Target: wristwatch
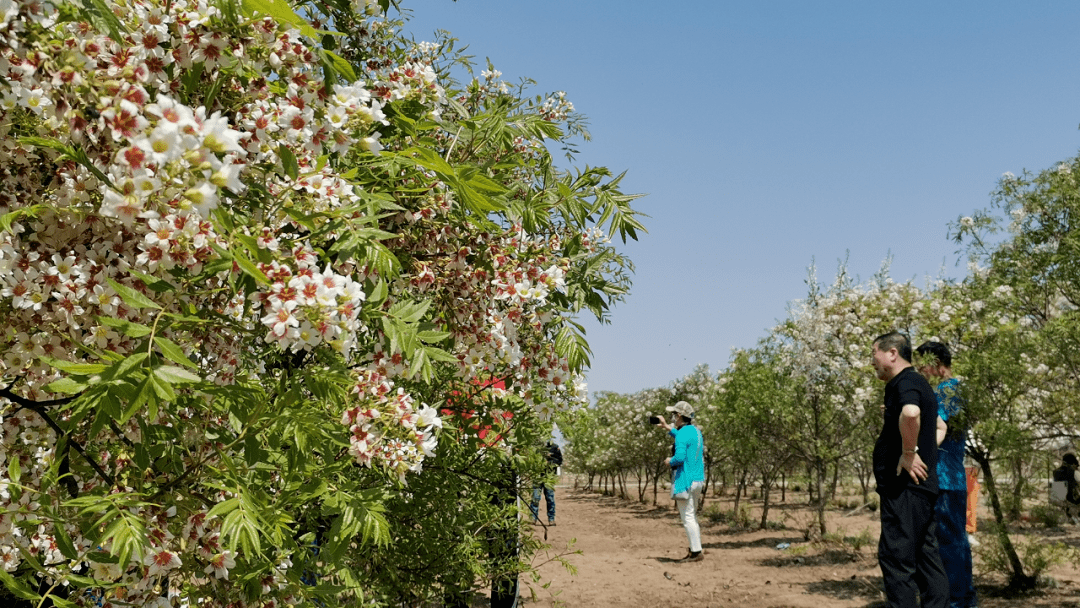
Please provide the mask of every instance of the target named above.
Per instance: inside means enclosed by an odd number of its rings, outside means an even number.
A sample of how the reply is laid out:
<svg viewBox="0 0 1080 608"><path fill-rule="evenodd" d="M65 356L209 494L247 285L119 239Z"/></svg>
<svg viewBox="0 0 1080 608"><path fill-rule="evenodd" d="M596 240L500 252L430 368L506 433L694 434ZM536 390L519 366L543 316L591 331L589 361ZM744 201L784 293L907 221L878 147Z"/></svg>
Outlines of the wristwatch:
<svg viewBox="0 0 1080 608"><path fill-rule="evenodd" d="M903 450L904 453L913 454L914 454L918 453L919 449L917 445L912 449L908 450L908 449Z"/></svg>

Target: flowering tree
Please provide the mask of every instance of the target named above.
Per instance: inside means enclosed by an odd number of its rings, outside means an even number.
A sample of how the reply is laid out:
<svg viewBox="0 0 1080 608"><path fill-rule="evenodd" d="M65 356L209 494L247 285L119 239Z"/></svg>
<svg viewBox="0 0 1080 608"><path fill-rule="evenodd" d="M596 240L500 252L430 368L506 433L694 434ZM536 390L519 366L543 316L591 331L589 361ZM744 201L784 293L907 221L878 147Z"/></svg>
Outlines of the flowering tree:
<svg viewBox="0 0 1080 608"><path fill-rule="evenodd" d="M767 528L773 487L778 478L792 465L793 457L789 437L792 414L790 407L794 402L792 391L794 383L764 346L758 349L740 350L733 353L727 369L720 373L704 401L703 427L714 465L722 463L733 468L738 479L734 510L738 515L741 496L749 481L756 477L760 485L763 504L759 527Z"/></svg>
<svg viewBox="0 0 1080 608"><path fill-rule="evenodd" d="M579 132L572 106L561 93L534 101L489 72L461 86L450 79L452 40L413 44L401 35L386 1L289 4L282 0L86 2L0 1L0 311L6 321L0 340L0 463L0 578L8 592L26 601L73 605L263 605L317 601L409 602L458 592L476 577L504 568L482 534L508 507L491 496L516 491L516 438L531 446L552 412L582 403L589 349L572 316L587 309L601 318L627 292L629 263L607 243L607 235L635 238L641 227L616 178L601 167L567 173L556 168L546 147ZM499 427L502 444L483 441L469 416ZM419 562L399 559L406 548ZM468 491L480 479L487 491Z"/></svg>
<svg viewBox="0 0 1080 608"><path fill-rule="evenodd" d="M824 290L819 286L812 267L808 283L810 290L806 299L793 303L788 319L774 329L766 341L775 356L773 364L794 379L793 401L786 405L791 413L789 439L793 452L809 467L817 512L817 531L826 534L825 507L827 502L826 481L830 468L834 469L844 460L866 458L870 452L869 446L880 427L880 387L869 365L869 349L874 337L891 330L911 331L913 306L921 296L921 291L910 283L897 283L888 278L887 267L865 284L856 285L842 265L833 284Z"/></svg>
<svg viewBox="0 0 1080 608"><path fill-rule="evenodd" d="M629 395L603 392L598 395L595 408L583 409L566 416L560 427L569 444L567 452L567 464L570 469L588 474L591 482L596 475L613 482L625 497L627 477L634 476L637 482L638 501L644 502L650 481L653 486L653 502L655 503L660 479L670 471L662 462L669 455L670 441L665 434L649 423L648 416L664 413L664 407L671 404L671 391L664 389L648 389Z"/></svg>
<svg viewBox="0 0 1080 608"><path fill-rule="evenodd" d="M995 520L997 539L1011 567L1010 586L1024 588L1033 586L1037 579L1026 571L1005 527L1006 517L1018 518L1023 498L1032 490L1023 465L1030 465L1038 451L1075 443L1080 427L1076 404L1078 357L1075 345L1080 333L1077 310L1080 294L1077 290L1076 240L1077 182L1073 172L1080 166L1075 158L1034 175L1003 175L990 208L962 218L952 226L955 239L969 248L972 274L962 287L967 297L952 297L961 303L962 320L941 332L951 333L962 347L957 367L964 377L964 399L969 403L973 441L967 452L981 465ZM1010 468L1011 488L1000 488L992 463ZM1005 232L1005 239L993 239L995 232Z"/></svg>

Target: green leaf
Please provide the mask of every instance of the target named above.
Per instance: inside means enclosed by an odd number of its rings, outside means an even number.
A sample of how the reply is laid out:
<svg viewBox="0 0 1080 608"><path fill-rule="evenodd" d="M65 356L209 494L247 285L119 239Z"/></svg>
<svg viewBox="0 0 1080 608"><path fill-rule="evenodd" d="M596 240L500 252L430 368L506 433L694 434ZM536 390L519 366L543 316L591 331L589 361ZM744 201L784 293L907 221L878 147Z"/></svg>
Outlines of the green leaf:
<svg viewBox="0 0 1080 608"><path fill-rule="evenodd" d="M419 331L417 334L417 338L428 343L440 342L451 336L450 332L429 331Z"/></svg>
<svg viewBox="0 0 1080 608"><path fill-rule="evenodd" d="M129 374L132 370L143 363L150 356L144 351L140 351L111 366L103 376L106 380L118 380L123 378Z"/></svg>
<svg viewBox="0 0 1080 608"><path fill-rule="evenodd" d="M295 181L299 175L299 167L297 159L290 149L283 143L278 147L278 155L281 161L284 172L289 178Z"/></svg>
<svg viewBox="0 0 1080 608"><path fill-rule="evenodd" d="M407 323L414 323L422 319L430 305L430 301L413 302L400 301L393 305L387 313L389 316L396 317Z"/></svg>
<svg viewBox="0 0 1080 608"><path fill-rule="evenodd" d="M72 154L72 148L60 141L52 138L35 137L31 136L27 136L18 138L18 143L35 147L51 149L62 153L68 155Z"/></svg>
<svg viewBox="0 0 1080 608"><path fill-rule="evenodd" d="M89 375L100 374L106 370L107 366L101 364L75 363L49 357L42 357L42 360L51 366L62 371L72 374L85 376Z"/></svg>
<svg viewBox="0 0 1080 608"><path fill-rule="evenodd" d="M283 0L243 0L243 7L249 15L256 11L273 18L280 23L292 25L299 29L302 35L318 40L320 32L311 26L309 22L297 14L288 3Z"/></svg>
<svg viewBox="0 0 1080 608"><path fill-rule="evenodd" d="M333 70L345 77L349 83L353 83L358 79L351 64L343 58L329 50L324 49L320 49L323 60L331 66Z"/></svg>
<svg viewBox="0 0 1080 608"><path fill-rule="evenodd" d="M112 11L111 7L101 0L87 0L81 4L81 11L86 15L88 20L99 28L108 32L110 38L117 43L122 43L124 39L123 34L130 33L128 29Z"/></svg>
<svg viewBox="0 0 1080 608"><path fill-rule="evenodd" d="M11 232L13 228L13 224L22 218L27 217L31 218L36 217L39 212L46 208L42 205L38 204L13 210L0 216L0 232Z"/></svg>
<svg viewBox="0 0 1080 608"><path fill-rule="evenodd" d="M161 307L141 293L134 289L123 285L110 278L106 278L108 283L127 305L137 309L150 308L160 310Z"/></svg>
<svg viewBox="0 0 1080 608"><path fill-rule="evenodd" d="M166 281L134 269L128 269L127 272L141 281L151 290L159 293L173 290L175 289L171 284Z"/></svg>
<svg viewBox="0 0 1080 608"><path fill-rule="evenodd" d="M102 536L100 544L108 546L108 541L112 541L110 552L118 557L118 562L122 567L126 567L130 558L134 555L137 560L141 561L143 556L143 547L148 545L145 532L145 527L140 516L135 515L114 505L110 505L110 512L103 516L100 521L113 520Z"/></svg>
<svg viewBox="0 0 1080 608"><path fill-rule="evenodd" d="M432 346L426 346L422 349L425 354L425 356L432 360L450 363L458 363L458 358L446 351L440 348Z"/></svg>
<svg viewBox="0 0 1080 608"><path fill-rule="evenodd" d="M21 477L21 468L19 462L19 458L10 458L8 462L8 476L12 484L18 484Z"/></svg>
<svg viewBox="0 0 1080 608"><path fill-rule="evenodd" d="M154 384L151 376L147 376L139 386L135 399L131 401L128 407L117 421L120 425L126 423L142 406L146 404L149 399L153 398L154 388Z"/></svg>
<svg viewBox="0 0 1080 608"><path fill-rule="evenodd" d="M161 351L163 355L170 360L188 367L197 369L198 366L190 360L179 346L167 338L155 336L154 343Z"/></svg>
<svg viewBox="0 0 1080 608"><path fill-rule="evenodd" d="M61 378L45 386L46 390L52 393L69 394L79 394L87 388L87 384L78 382L70 378Z"/></svg>
<svg viewBox="0 0 1080 608"><path fill-rule="evenodd" d="M183 94L184 100L189 102L198 93L205 67L205 64L200 62L192 65L190 69L184 71L180 79L183 86Z"/></svg>
<svg viewBox="0 0 1080 608"><path fill-rule="evenodd" d="M170 383L162 379L158 373L159 369L155 369L153 374L148 378L156 396L164 402L171 402L175 401L177 396ZM153 400L149 400L149 419L156 419L156 405Z"/></svg>
<svg viewBox="0 0 1080 608"><path fill-rule="evenodd" d="M238 249L232 251L233 258L243 273L251 277L261 284L269 284L270 282L267 276L249 259Z"/></svg>
<svg viewBox="0 0 1080 608"><path fill-rule="evenodd" d="M111 179L96 166L89 158L82 148L74 147L69 155L72 159L92 173L103 183L109 187L115 189Z"/></svg>
<svg viewBox="0 0 1080 608"><path fill-rule="evenodd" d="M380 304L385 300L388 294L388 286L386 282L380 279L375 285L371 293L367 297L367 302L374 304Z"/></svg>
<svg viewBox="0 0 1080 608"><path fill-rule="evenodd" d="M205 108L212 108L214 100L218 94L227 79L226 72L222 71L216 79L202 102Z"/></svg>
<svg viewBox="0 0 1080 608"><path fill-rule="evenodd" d="M34 602L40 602L42 598L23 583L22 579L14 577L4 569L0 567L0 582L2 582L5 589L16 596L22 599Z"/></svg>
<svg viewBox="0 0 1080 608"><path fill-rule="evenodd" d="M239 505L239 499L235 497L217 504L207 513L207 518L210 518L234 511Z"/></svg>
<svg viewBox="0 0 1080 608"><path fill-rule="evenodd" d="M97 319L100 324L116 329L125 335L132 338L138 338L143 337L151 333L151 328L147 326L140 324L124 320L108 317L98 317Z"/></svg>
<svg viewBox="0 0 1080 608"><path fill-rule="evenodd" d="M170 384L176 384L195 383L203 381L201 377L180 367L170 366L162 366L154 369L154 375L161 379L161 380Z"/></svg>
<svg viewBox="0 0 1080 608"><path fill-rule="evenodd" d="M63 525L57 525L53 527L54 539L60 552L69 559L77 559L78 553L73 543L64 529Z"/></svg>
<svg viewBox="0 0 1080 608"><path fill-rule="evenodd" d="M467 180L469 185L473 188L480 191L495 194L504 194L507 190L504 186L481 174L477 173Z"/></svg>

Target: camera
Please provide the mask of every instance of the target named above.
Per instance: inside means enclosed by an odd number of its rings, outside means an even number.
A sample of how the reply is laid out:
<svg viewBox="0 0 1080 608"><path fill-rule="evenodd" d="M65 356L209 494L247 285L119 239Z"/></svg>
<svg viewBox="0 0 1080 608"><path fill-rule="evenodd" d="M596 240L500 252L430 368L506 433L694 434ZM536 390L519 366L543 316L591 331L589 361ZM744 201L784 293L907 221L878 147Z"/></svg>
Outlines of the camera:
<svg viewBox="0 0 1080 608"><path fill-rule="evenodd" d="M660 424L660 420L658 416L654 415L650 415L649 418L649 423L655 425Z"/></svg>

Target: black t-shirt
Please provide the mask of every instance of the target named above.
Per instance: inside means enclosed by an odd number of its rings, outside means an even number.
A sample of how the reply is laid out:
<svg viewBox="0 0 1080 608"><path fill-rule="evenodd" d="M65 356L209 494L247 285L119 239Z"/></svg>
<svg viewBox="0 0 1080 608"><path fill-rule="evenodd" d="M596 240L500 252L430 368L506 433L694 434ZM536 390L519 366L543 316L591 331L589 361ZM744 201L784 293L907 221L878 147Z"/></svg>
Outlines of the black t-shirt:
<svg viewBox="0 0 1080 608"><path fill-rule="evenodd" d="M925 378L915 371L913 367L907 367L885 385L884 403L885 407L883 426L874 448L873 464L878 493L896 495L909 487L934 494L938 493L936 426L938 414L938 404L933 390ZM903 445L899 427L899 420L903 405L917 405L920 409L920 425L918 437L918 453L928 470L928 477L916 486L907 470L896 476L896 467L903 451Z"/></svg>

